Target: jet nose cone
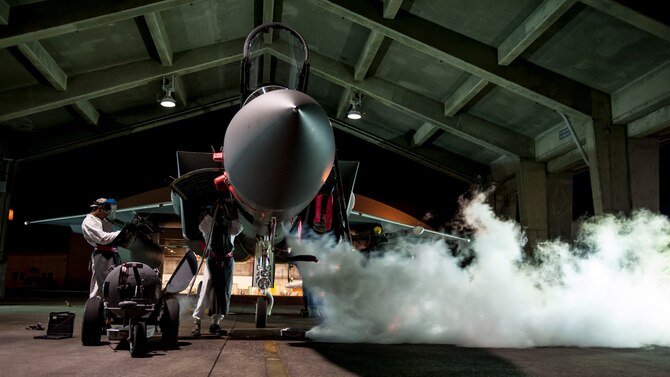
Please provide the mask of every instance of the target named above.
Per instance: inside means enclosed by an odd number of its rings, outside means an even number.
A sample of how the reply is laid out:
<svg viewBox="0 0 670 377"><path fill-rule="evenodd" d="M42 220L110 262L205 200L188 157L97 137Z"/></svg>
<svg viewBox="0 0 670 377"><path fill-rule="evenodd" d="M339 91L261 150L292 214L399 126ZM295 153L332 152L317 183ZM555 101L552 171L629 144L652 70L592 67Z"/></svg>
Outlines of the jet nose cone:
<svg viewBox="0 0 670 377"><path fill-rule="evenodd" d="M242 201L258 210L287 211L293 213L302 209L313 199L327 177L333 164L335 153L335 146L332 128L325 112L315 100L302 92L285 89L266 93L254 99L241 108L229 124L224 141L224 166L236 194Z"/></svg>

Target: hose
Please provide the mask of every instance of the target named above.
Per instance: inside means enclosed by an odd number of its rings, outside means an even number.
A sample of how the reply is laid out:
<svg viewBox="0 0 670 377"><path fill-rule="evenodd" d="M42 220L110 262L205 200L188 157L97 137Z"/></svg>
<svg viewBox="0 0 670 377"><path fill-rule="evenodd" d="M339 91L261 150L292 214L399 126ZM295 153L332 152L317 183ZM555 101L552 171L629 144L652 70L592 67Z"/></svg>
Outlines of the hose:
<svg viewBox="0 0 670 377"><path fill-rule="evenodd" d="M559 114L563 119L569 129L571 135L573 140L577 147L587 167L590 167L589 163L588 158L579 140L578 139L573 127L567 117L562 113L558 111L557 111Z"/></svg>

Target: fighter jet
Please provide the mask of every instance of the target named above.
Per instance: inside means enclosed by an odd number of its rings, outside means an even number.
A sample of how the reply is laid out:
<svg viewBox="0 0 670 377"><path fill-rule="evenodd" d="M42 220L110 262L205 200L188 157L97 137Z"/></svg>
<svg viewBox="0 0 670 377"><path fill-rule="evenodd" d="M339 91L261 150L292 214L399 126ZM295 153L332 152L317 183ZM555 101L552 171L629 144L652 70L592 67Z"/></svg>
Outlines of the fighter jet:
<svg viewBox="0 0 670 377"><path fill-rule="evenodd" d="M297 31L282 23L268 23L255 28L245 39L241 74L241 107L227 127L221 149L212 153L178 152L178 168L180 176L170 185L181 201L182 226L185 238L199 237L196 217L201 207L221 198L233 200L244 231L237 238L240 248L254 258L252 283L262 292L256 303L256 327L265 327L268 315L272 309L273 300L270 290L274 285L274 262L317 262L314 256L293 256L285 241L288 236L300 238L307 232L332 235L338 241L352 243L349 221L352 207L353 187L358 168L358 161L338 161L332 125L327 115L318 102L306 93L309 76L309 51L305 40ZM284 64L288 67L289 77L269 76L264 57L264 44L279 38L292 48ZM361 232L355 232L360 250L378 245L388 235L380 230L367 239L367 244L361 243ZM356 216L367 220L384 221L358 212ZM424 228L416 227L411 230L416 235L424 233ZM395 232L407 232L404 228Z"/></svg>
<svg viewBox="0 0 670 377"><path fill-rule="evenodd" d="M256 327L265 327L274 302L270 289L274 286L275 263L318 262L314 256L292 255L286 237L304 237L310 234L333 236L337 241L352 243L352 233L357 250L368 250L387 240L390 233L380 230L384 226L395 227L394 234L406 233L428 235L431 231L352 210L354 205L353 188L358 170L358 161L338 161L332 125L326 113L316 100L306 94L309 75L309 50L303 37L295 30L284 24L275 22L261 25L250 32L245 41L241 66L240 93L241 107L226 128L222 146L210 152L176 151L178 176L170 185L172 202L159 203L154 207L158 212L167 211L180 216L183 235L186 240L204 240L198 228L200 214L206 206L225 201L232 204L243 230L236 238L235 260L253 258L252 284L262 292L256 303ZM279 38L291 49L277 65L283 69L268 70L264 45ZM70 224L74 217L33 222ZM358 225L350 229L349 218L355 218ZM445 237L458 237L432 232ZM125 212L119 208L119 216Z"/></svg>
<svg viewBox="0 0 670 377"><path fill-rule="evenodd" d="M348 239L346 205L336 152L333 130L327 115L318 102L306 94L309 72L309 52L304 38L295 30L281 23L268 23L255 28L245 39L241 73L241 107L227 126L221 150L205 156L182 151L178 153L180 175L170 186L179 195L184 236L190 239L199 237L196 217L203 206L224 198L233 200L243 230L238 239L244 250L249 250L254 259L252 282L262 292L256 303L256 327L265 327L273 302L270 290L274 285L274 271L275 257L290 261L317 261L313 256L292 256L286 244L286 235L297 233L299 238L303 226L330 232L339 238ZM292 46L288 61L284 62L288 76L264 77L264 43L277 37ZM310 205L324 189L329 191L325 211L309 216Z"/></svg>

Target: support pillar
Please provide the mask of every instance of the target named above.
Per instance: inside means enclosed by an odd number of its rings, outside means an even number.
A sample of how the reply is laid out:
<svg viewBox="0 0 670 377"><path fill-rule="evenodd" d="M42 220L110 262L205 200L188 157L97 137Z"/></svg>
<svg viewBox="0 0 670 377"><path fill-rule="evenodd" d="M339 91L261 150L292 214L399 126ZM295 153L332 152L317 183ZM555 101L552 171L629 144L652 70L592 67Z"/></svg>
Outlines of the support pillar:
<svg viewBox="0 0 670 377"><path fill-rule="evenodd" d="M659 142L657 138L632 138L628 140L628 148L630 180L630 187L633 209L644 208L656 213L660 212L660 197Z"/></svg>
<svg viewBox="0 0 670 377"><path fill-rule="evenodd" d="M547 191L548 213L548 238L553 239L560 239L567 242L573 240L572 229L573 185L573 175L570 171L566 173L552 173L547 175Z"/></svg>
<svg viewBox="0 0 670 377"><path fill-rule="evenodd" d="M7 256L6 244L7 232L7 228L9 219L10 199L10 179L13 175L13 171L14 167L13 160L4 158L0 162L0 299L4 299L6 295L6 288Z"/></svg>
<svg viewBox="0 0 670 377"><path fill-rule="evenodd" d="M508 219L518 221L517 214L517 198L516 179L511 179L502 183L501 183L496 187L494 201L494 209L497 216Z"/></svg>
<svg viewBox="0 0 670 377"><path fill-rule="evenodd" d="M519 163L519 169L517 175L517 185L518 193L519 215L521 224L525 229L528 239L525 252L529 253L538 242L546 240L548 235L547 196L547 185L546 164L522 159Z"/></svg>
<svg viewBox="0 0 670 377"><path fill-rule="evenodd" d="M631 198L629 182L627 140L626 130L625 126L612 124L611 106L609 96L598 92L592 93L593 121L587 129L586 136L586 151L589 162L589 168L593 198L595 215L599 216L604 214L622 212L629 215L631 208Z"/></svg>

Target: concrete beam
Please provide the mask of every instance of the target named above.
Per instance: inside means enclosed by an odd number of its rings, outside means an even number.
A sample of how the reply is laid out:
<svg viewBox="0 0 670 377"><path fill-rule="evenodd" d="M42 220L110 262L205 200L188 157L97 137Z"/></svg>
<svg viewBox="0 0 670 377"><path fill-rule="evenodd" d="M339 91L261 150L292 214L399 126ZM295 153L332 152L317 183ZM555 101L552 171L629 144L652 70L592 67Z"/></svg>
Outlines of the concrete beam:
<svg viewBox="0 0 670 377"><path fill-rule="evenodd" d="M412 137L412 146L414 147L423 145L427 140L435 134L439 128L431 124L432 123L425 122L419 129L415 131Z"/></svg>
<svg viewBox="0 0 670 377"><path fill-rule="evenodd" d="M384 39L384 35L376 31L372 30L369 35L364 46L360 56L359 57L354 69L354 79L358 81L362 81L367 73L371 64L381 45Z"/></svg>
<svg viewBox="0 0 670 377"><path fill-rule="evenodd" d="M491 177L494 183L499 187L500 183L505 182L514 182L519 169L519 165L520 159L515 157L511 157L506 155L500 157L490 164L491 172L492 172ZM513 190L516 191L516 185Z"/></svg>
<svg viewBox="0 0 670 377"><path fill-rule="evenodd" d="M574 148L546 162L547 166L547 173L560 173L572 170L577 168L586 166L581 154L577 148Z"/></svg>
<svg viewBox="0 0 670 377"><path fill-rule="evenodd" d="M387 19L393 19L397 13L399 9L402 4L403 0L383 0L384 3L383 8L383 17Z"/></svg>
<svg viewBox="0 0 670 377"><path fill-rule="evenodd" d="M627 124L627 136L630 138L640 138L645 137L670 127L670 105L661 108L647 115L632 122Z"/></svg>
<svg viewBox="0 0 670 377"><path fill-rule="evenodd" d="M130 126L119 129L97 133L93 136L74 139L56 145L53 143L46 143L42 145L32 146L30 150L25 152L22 157L15 160L18 162L24 162L37 160L106 141L160 127L169 124L234 106L239 106L240 102L239 95L234 97L217 101L209 104L191 108L183 111L178 110L169 116L156 119L148 118L139 118L135 115L130 116L130 118L136 118L124 124L131 124Z"/></svg>
<svg viewBox="0 0 670 377"><path fill-rule="evenodd" d="M143 15L144 16L154 44L160 58L161 64L168 67L172 65L173 52L169 37L168 37L164 22L159 12L154 12Z"/></svg>
<svg viewBox="0 0 670 377"><path fill-rule="evenodd" d="M345 88L340 98L336 112L337 119L343 119L346 117L349 107L351 103L351 98L353 91L350 86Z"/></svg>
<svg viewBox="0 0 670 377"><path fill-rule="evenodd" d="M79 101L72 104L73 107L79 115L83 118L85 122L91 125L98 125L100 115L93 105L88 101Z"/></svg>
<svg viewBox="0 0 670 377"><path fill-rule="evenodd" d="M274 15L275 1L273 0L263 0L263 12L262 10L263 18L263 23L267 23L275 21L274 20ZM271 30L270 33L272 32Z"/></svg>
<svg viewBox="0 0 670 377"><path fill-rule="evenodd" d="M497 49L420 18L409 13L400 11L393 20L384 19L377 5L373 2L353 0L308 0L312 3L339 16L381 33L398 42L441 60L459 69L479 77L512 92L550 108L568 114L574 118L586 118L591 116L590 94L594 89L526 61L518 60L513 65L503 66L498 64Z"/></svg>
<svg viewBox="0 0 670 377"><path fill-rule="evenodd" d="M175 98L177 102L180 107L184 108L188 106L187 96L187 92L185 82L181 76L175 76L174 80L175 92Z"/></svg>
<svg viewBox="0 0 670 377"><path fill-rule="evenodd" d="M55 61L39 42L33 41L18 45L19 50L31 63L52 85L56 89L63 92L67 86L67 76L63 70L58 65Z"/></svg>
<svg viewBox="0 0 670 377"><path fill-rule="evenodd" d="M513 61L519 56L557 20L578 1L576 0L545 0L530 14L498 48L498 63L502 65L507 65Z"/></svg>
<svg viewBox="0 0 670 377"><path fill-rule="evenodd" d="M468 113L461 113L453 117L446 117L447 124L460 131L467 132L470 136L475 137L482 141L486 141L501 146L506 146L507 153L498 152L501 154L505 154L516 157L530 158L535 155L535 151L534 140L531 138L478 117L472 115Z"/></svg>
<svg viewBox="0 0 670 377"><path fill-rule="evenodd" d="M535 159L539 161L547 161L555 158L562 154L566 153L577 147L570 133L569 127L562 119L559 114L556 114L556 125L536 137L534 141L535 149ZM586 142L586 130L590 127L592 120L577 122L573 119L569 119L571 123L579 141L583 146Z"/></svg>
<svg viewBox="0 0 670 377"><path fill-rule="evenodd" d="M367 97L371 97L385 105L407 114L423 122L431 123L454 135L501 154L520 155L532 154L533 152L524 147L532 144L531 139L489 122L472 116L464 116L444 118L443 113L443 104L439 102L377 78L370 78L360 82L355 80L349 69L338 62L313 52L310 56L312 74L319 75L325 79L343 87L351 87L359 90ZM290 60L286 44L275 43L272 47L273 54L283 60Z"/></svg>
<svg viewBox="0 0 670 377"><path fill-rule="evenodd" d="M274 12L275 4L274 0L263 0L263 4L262 15L263 23L269 23L274 21ZM274 38L274 29L271 28L267 33L264 33L264 42L267 46L267 44L271 44Z"/></svg>
<svg viewBox="0 0 670 377"><path fill-rule="evenodd" d="M445 101L444 110L445 116L453 116L469 103L479 92L485 88L488 83L489 82L476 76L472 75L461 85L447 101Z"/></svg>
<svg viewBox="0 0 670 377"><path fill-rule="evenodd" d="M474 183L481 183L482 179L491 173L488 167L466 158L443 150L427 147L421 147L413 148L402 140L397 139L392 142L365 131L364 128L373 129L376 127L370 124L366 127L355 127L339 120L335 119L331 119L333 126L356 137L398 154L404 157L422 164L444 174L463 181ZM361 124L365 124L365 120L360 120Z"/></svg>
<svg viewBox="0 0 670 377"><path fill-rule="evenodd" d="M263 24L273 22L274 18L275 4L274 0L263 0L260 10L256 9L255 12L261 15ZM263 63L262 77L262 82L270 82L272 74L272 56L269 54L262 54ZM274 28L269 28L267 32L263 33L263 43L267 46L272 44L275 38L276 33ZM256 1L256 7L260 4Z"/></svg>
<svg viewBox="0 0 670 377"><path fill-rule="evenodd" d="M666 63L622 88L613 93L611 97L612 107L612 117L614 124L626 124L639 118L665 105L670 104L670 67L670 63Z"/></svg>
<svg viewBox="0 0 670 377"><path fill-rule="evenodd" d="M242 58L242 52L240 47L244 42L243 38L215 45L208 46L176 54L175 63L172 67L164 67L149 59L124 65L71 77L69 81L68 90L63 92L56 92L39 84L24 88L0 92L0 122L56 108L145 85L153 81L161 81L163 76L171 74L183 75L204 70L231 63L238 63Z"/></svg>
<svg viewBox="0 0 670 377"><path fill-rule="evenodd" d="M0 25L7 25L9 22L10 5L4 0L0 0Z"/></svg>
<svg viewBox="0 0 670 377"><path fill-rule="evenodd" d="M580 0L585 4L631 25L667 41L670 41L670 26L647 15L643 14L616 1L608 0ZM663 10L660 12L667 12L667 10ZM661 1L659 4L663 4Z"/></svg>
<svg viewBox="0 0 670 377"><path fill-rule="evenodd" d="M12 23L0 30L0 48L5 48L36 40L52 38L57 36L124 20L142 16L148 13L158 12L203 0L137 0L124 2L110 1L102 1L90 2L83 6L79 0L60 0L54 2L48 1L34 3L12 8ZM61 12L65 7L69 12Z"/></svg>
<svg viewBox="0 0 670 377"><path fill-rule="evenodd" d="M469 101L477 95L488 83L486 80L483 80L476 76L470 76L466 82L457 89L454 93L445 103L444 108L445 116L453 116L465 106L469 103ZM437 131L437 127L429 123L425 123L420 131L428 137L432 136ZM433 129L428 129L430 128L422 129L425 127L433 127ZM426 142L419 139L416 141Z"/></svg>

